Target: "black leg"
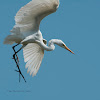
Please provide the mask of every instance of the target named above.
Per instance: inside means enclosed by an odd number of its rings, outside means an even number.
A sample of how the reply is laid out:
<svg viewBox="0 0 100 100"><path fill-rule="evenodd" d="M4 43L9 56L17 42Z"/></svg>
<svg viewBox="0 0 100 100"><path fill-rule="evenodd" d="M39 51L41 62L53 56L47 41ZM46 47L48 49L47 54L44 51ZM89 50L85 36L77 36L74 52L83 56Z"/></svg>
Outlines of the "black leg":
<svg viewBox="0 0 100 100"><path fill-rule="evenodd" d="M12 48L14 52L15 53L16 53L15 48L15 47L19 45L19 44L16 45L12 47ZM18 65L19 64L19 60L17 54L16 55ZM14 59L14 58L13 57L13 59Z"/></svg>
<svg viewBox="0 0 100 100"><path fill-rule="evenodd" d="M20 72L19 74L19 83L20 81Z"/></svg>
<svg viewBox="0 0 100 100"><path fill-rule="evenodd" d="M26 81L20 69L17 61L15 57L17 54L23 47L22 47L16 52L15 50L15 55L14 53L13 58L17 66L18 70L19 71L15 70L18 72L19 72L19 83L20 81L20 75L21 75L25 82L26 82ZM18 44L17 43L17 45L18 45Z"/></svg>
<svg viewBox="0 0 100 100"><path fill-rule="evenodd" d="M26 81L21 71L17 62L15 58L15 55L13 55L14 59L18 69L18 71L16 70L14 70L20 73L19 74L19 83L20 81L20 74L22 76L25 82L26 82Z"/></svg>

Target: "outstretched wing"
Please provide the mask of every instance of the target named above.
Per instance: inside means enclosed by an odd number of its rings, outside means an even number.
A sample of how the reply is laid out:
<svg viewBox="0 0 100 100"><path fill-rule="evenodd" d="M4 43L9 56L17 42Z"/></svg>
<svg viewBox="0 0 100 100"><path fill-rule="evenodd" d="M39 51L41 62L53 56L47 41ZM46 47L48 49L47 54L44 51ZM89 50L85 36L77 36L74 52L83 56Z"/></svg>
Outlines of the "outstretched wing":
<svg viewBox="0 0 100 100"><path fill-rule="evenodd" d="M29 73L30 71L30 75L34 76L35 75L36 75L39 69L44 55L44 51L38 44L34 43L30 43L23 48L24 61L26 62L26 66L24 67L28 68L27 72Z"/></svg>
<svg viewBox="0 0 100 100"><path fill-rule="evenodd" d="M10 31L13 33L27 34L31 35L33 33L30 31L37 31L39 29L40 21L46 16L56 11L59 5L59 0L33 0L19 10L16 15L15 18L16 24L12 30Z"/></svg>

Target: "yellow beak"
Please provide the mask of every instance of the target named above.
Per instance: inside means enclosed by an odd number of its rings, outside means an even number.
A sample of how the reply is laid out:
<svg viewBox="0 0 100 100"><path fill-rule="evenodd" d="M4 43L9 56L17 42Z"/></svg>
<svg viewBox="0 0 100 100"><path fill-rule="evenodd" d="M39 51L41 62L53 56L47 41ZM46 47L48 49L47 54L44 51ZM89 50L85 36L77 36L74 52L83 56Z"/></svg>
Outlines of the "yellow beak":
<svg viewBox="0 0 100 100"><path fill-rule="evenodd" d="M74 52L73 52L66 46L65 45L65 49L74 54Z"/></svg>

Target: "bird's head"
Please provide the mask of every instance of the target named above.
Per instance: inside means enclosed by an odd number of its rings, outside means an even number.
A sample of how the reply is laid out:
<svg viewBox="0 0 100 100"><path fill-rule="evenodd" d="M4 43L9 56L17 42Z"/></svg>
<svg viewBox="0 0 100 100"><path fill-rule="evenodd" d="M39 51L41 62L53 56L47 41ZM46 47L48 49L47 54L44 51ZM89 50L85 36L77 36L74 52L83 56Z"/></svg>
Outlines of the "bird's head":
<svg viewBox="0 0 100 100"><path fill-rule="evenodd" d="M69 51L74 54L75 53L71 51L62 40L55 39L55 44L56 44L65 49Z"/></svg>

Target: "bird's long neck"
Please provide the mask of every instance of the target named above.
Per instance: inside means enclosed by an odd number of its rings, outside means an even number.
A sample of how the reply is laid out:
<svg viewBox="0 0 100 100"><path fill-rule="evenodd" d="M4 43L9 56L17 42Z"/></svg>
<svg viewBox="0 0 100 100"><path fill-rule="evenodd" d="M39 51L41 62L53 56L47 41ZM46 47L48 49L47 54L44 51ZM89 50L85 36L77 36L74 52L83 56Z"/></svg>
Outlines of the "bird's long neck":
<svg viewBox="0 0 100 100"><path fill-rule="evenodd" d="M49 41L48 45L49 46L45 45L42 41L40 45L44 50L49 51L53 51L55 48L54 44L58 44L56 43L56 39L53 39Z"/></svg>

